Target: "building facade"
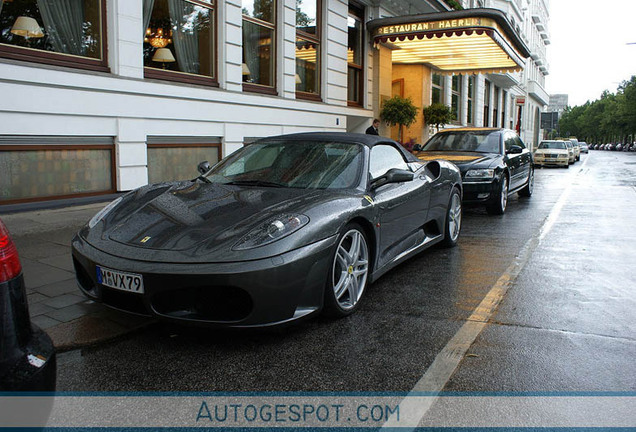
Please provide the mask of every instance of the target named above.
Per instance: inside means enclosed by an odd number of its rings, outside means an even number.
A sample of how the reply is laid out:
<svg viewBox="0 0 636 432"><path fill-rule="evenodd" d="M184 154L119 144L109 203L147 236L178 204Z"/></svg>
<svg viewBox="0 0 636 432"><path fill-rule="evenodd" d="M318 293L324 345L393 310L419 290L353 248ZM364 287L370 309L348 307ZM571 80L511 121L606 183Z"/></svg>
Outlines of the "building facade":
<svg viewBox="0 0 636 432"><path fill-rule="evenodd" d="M383 100L396 92L416 99L420 108L435 100L451 105L457 114L455 124L519 127L526 143L534 140L533 110L547 103L542 92L544 75L529 48L534 36L543 41L537 22L547 24L546 0L495 1L463 5L496 8L501 12L486 30L488 49L517 58L515 64L495 64L489 71L481 65L469 65L468 69L444 70L442 60L407 58L394 42L372 32L382 27L382 20L413 16L443 14L429 24L452 22L455 13L441 0L406 1L288 0L55 0L0 0L0 206L108 194L129 190L153 182L196 177L196 164L203 159L212 163L259 137L302 131L363 132L379 112ZM430 133L422 117L405 134L423 142ZM449 43L463 42L474 29L456 26ZM422 46L432 34L415 36ZM544 14L534 21L534 3ZM487 58L474 48L470 58ZM381 134L388 135L393 132L383 124ZM460 43L452 49L467 49ZM535 51L545 59L545 51Z"/></svg>
<svg viewBox="0 0 636 432"><path fill-rule="evenodd" d="M568 102L569 96L568 94L553 94L549 96L549 104L547 108L547 112L558 112L559 119L563 113L568 106Z"/></svg>
<svg viewBox="0 0 636 432"><path fill-rule="evenodd" d="M549 0L461 0L462 6L470 8L477 7L494 8L504 12L521 39L526 43L530 53L521 72L484 76L484 86L489 86L492 98L488 98L486 89L486 103L494 115L494 107L505 116L498 125L517 130L524 142L534 148L542 138L543 132L540 128L540 113L544 111L549 102L549 96L545 89L545 81L549 71L546 52L547 47L550 43L549 30ZM493 125L493 114L481 120L483 125ZM497 91L501 92L501 97L497 96Z"/></svg>

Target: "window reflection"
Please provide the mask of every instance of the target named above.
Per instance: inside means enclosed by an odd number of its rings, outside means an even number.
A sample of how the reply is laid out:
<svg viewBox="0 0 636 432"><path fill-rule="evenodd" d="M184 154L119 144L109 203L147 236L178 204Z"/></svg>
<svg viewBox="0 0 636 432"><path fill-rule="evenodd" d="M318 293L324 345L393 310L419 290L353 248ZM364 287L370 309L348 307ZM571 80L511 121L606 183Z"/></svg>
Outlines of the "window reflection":
<svg viewBox="0 0 636 432"><path fill-rule="evenodd" d="M212 6L208 7L194 4L184 0L144 0L144 65L151 68L155 68L211 77L215 77L214 20L214 10Z"/></svg>
<svg viewBox="0 0 636 432"><path fill-rule="evenodd" d="M319 52L319 45L302 39L298 38L296 42L296 90L311 93L319 93L319 70L318 66Z"/></svg>
<svg viewBox="0 0 636 432"><path fill-rule="evenodd" d="M320 23L318 18L319 0L296 0L296 74L295 78L296 82L296 91L301 92L298 97L314 97L320 94L320 49L321 45L320 32ZM301 93L309 93L304 95Z"/></svg>
<svg viewBox="0 0 636 432"><path fill-rule="evenodd" d="M362 23L359 17L349 16L348 19L348 63L361 64L362 56Z"/></svg>
<svg viewBox="0 0 636 432"><path fill-rule="evenodd" d="M316 28L317 20L317 0L296 0L296 25L297 29L305 33L313 34L317 34Z"/></svg>
<svg viewBox="0 0 636 432"><path fill-rule="evenodd" d="M270 23L274 25L275 7L275 0L242 0L242 11L243 15Z"/></svg>
<svg viewBox="0 0 636 432"><path fill-rule="evenodd" d="M83 57L101 60L102 55L101 0L0 0L0 44Z"/></svg>
<svg viewBox="0 0 636 432"><path fill-rule="evenodd" d="M244 83L254 84L270 87L275 86L275 5L275 0L243 0L242 5L243 9L243 50L242 77Z"/></svg>
<svg viewBox="0 0 636 432"><path fill-rule="evenodd" d="M461 104L462 82L462 75L454 75L451 80L451 109L454 122L455 121L460 121L461 117Z"/></svg>
<svg viewBox="0 0 636 432"><path fill-rule="evenodd" d="M243 81L245 82L270 86L274 86L274 75L273 50L274 30L248 21L243 21Z"/></svg>
<svg viewBox="0 0 636 432"><path fill-rule="evenodd" d="M362 24L363 10L351 4L349 5L348 26L348 47L347 51L348 69L348 83L347 88L348 94L347 98L349 103L356 105L362 105L363 49L363 29Z"/></svg>
<svg viewBox="0 0 636 432"><path fill-rule="evenodd" d="M433 73L432 76L432 84L431 103L444 103L444 78L442 75Z"/></svg>

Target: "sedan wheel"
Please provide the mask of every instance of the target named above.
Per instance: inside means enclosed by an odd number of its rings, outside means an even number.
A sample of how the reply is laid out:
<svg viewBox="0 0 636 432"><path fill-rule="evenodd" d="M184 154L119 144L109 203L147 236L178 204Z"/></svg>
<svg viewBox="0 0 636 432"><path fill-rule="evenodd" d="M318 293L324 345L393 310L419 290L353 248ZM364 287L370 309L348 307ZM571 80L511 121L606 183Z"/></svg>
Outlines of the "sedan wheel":
<svg viewBox="0 0 636 432"><path fill-rule="evenodd" d="M351 314L357 307L364 293L366 287L369 268L369 253L366 236L360 226L354 225L348 225L339 239L334 255L330 274L325 292L325 312L330 315L341 317Z"/></svg>
<svg viewBox="0 0 636 432"><path fill-rule="evenodd" d="M454 188L449 201L449 205L447 211L447 216L445 236L442 244L446 247L452 247L456 245L461 230L462 214L462 203L459 191L455 188Z"/></svg>
<svg viewBox="0 0 636 432"><path fill-rule="evenodd" d="M507 205L508 197L508 181L506 176L502 174L499 191L497 193L493 198L493 201L487 205L487 213L495 215L500 215L504 214Z"/></svg>
<svg viewBox="0 0 636 432"><path fill-rule="evenodd" d="M519 191L519 195L523 197L531 197L532 193L533 193L534 183L534 169L530 168L529 176L528 177L528 181L525 187Z"/></svg>

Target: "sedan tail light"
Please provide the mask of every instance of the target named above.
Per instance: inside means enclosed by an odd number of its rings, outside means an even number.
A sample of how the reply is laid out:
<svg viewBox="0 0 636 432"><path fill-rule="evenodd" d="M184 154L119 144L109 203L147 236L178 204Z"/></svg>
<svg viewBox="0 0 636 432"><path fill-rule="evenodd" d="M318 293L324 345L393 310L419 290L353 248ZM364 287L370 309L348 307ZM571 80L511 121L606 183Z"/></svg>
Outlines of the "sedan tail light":
<svg viewBox="0 0 636 432"><path fill-rule="evenodd" d="M0 219L0 283L5 282L18 276L21 271L21 265L16 247L11 238L8 231L2 221Z"/></svg>

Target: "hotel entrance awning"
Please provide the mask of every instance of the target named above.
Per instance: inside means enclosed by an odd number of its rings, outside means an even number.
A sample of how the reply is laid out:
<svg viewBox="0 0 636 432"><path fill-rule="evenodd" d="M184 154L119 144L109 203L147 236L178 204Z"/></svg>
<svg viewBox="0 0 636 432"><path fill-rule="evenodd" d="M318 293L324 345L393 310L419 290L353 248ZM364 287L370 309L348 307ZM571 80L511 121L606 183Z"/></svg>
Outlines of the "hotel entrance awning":
<svg viewBox="0 0 636 432"><path fill-rule="evenodd" d="M393 62L403 64L427 64L444 73L497 73L521 71L530 52L504 14L500 10L480 8L431 14L426 14L378 19L369 22L367 26L375 44L385 44L394 50L392 54Z"/></svg>

